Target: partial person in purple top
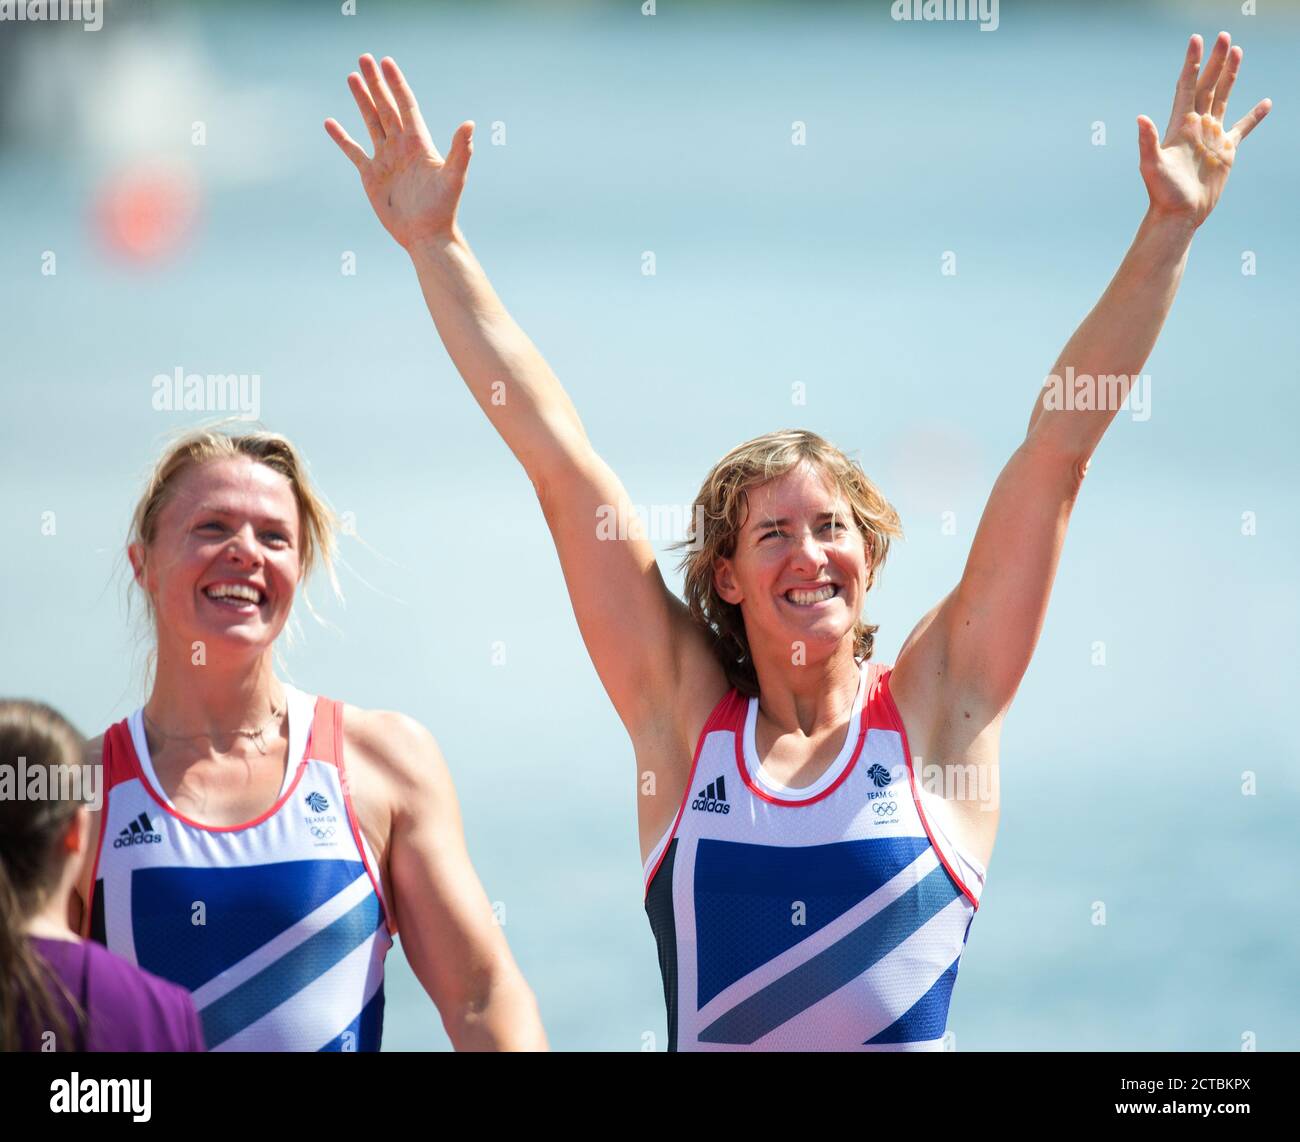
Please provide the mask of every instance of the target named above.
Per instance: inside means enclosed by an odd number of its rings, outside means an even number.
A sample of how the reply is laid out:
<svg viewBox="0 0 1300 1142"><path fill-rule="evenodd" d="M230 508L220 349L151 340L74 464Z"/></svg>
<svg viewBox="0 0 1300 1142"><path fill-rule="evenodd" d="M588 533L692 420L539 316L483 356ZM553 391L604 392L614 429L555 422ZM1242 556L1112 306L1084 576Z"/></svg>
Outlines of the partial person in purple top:
<svg viewBox="0 0 1300 1142"><path fill-rule="evenodd" d="M0 700L0 1049L40 1051L203 1051L201 1024L187 991L135 967L93 942L82 940L67 923L70 896L89 837L89 805L100 800L99 767L83 764L84 739L58 712L35 702Z"/></svg>

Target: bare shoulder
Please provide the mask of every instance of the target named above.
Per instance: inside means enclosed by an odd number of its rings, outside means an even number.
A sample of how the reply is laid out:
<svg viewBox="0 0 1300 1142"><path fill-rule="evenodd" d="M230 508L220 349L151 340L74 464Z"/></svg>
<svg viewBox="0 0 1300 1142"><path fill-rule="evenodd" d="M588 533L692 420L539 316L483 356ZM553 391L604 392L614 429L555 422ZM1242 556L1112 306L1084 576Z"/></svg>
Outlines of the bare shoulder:
<svg viewBox="0 0 1300 1142"><path fill-rule="evenodd" d="M435 737L421 722L403 713L383 710L366 710L346 704L343 721L348 767L355 771L359 763L367 777L385 785L399 796L418 791L428 794L450 784L450 775Z"/></svg>
<svg viewBox="0 0 1300 1142"><path fill-rule="evenodd" d="M981 683L986 662L982 648L973 643L972 612L955 588L920 620L900 649L890 680L890 690L901 710L905 707L917 722L928 728L937 727L956 710L961 711L961 720L975 720L980 726L1001 725L1010 703L995 704L988 701ZM953 668L958 659L966 665L965 675Z"/></svg>
<svg viewBox="0 0 1300 1142"><path fill-rule="evenodd" d="M889 689L900 712L907 711L908 738L926 738L935 714L943 703L947 671L946 648L941 614L947 598L938 603L920 619L899 650L889 680Z"/></svg>

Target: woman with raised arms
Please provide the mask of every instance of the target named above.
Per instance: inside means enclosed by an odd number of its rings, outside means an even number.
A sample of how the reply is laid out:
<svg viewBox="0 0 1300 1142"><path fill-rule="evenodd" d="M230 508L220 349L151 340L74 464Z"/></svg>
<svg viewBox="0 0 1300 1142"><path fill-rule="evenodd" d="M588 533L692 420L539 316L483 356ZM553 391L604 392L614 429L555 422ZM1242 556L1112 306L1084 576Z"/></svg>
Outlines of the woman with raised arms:
<svg viewBox="0 0 1300 1142"><path fill-rule="evenodd" d="M348 80L373 144L371 157L332 119L325 128L358 170L378 219L411 256L439 335L474 397L527 472L552 532L582 637L635 748L647 909L660 951L671 1049L935 1049L942 1046L950 995L993 848L999 813L981 791L995 790L1000 729L1039 636L1069 519L1090 457L1119 407L1081 409L1046 398L1035 402L1026 437L995 482L959 584L917 623L891 668L871 662L873 629L861 619L864 601L899 526L894 510L856 464L811 432L782 430L739 445L714 465L697 497L701 524L685 562L685 603L668 591L646 540L604 541L596 521L632 510L625 489L588 440L575 408L540 354L503 308L456 222L472 148L473 122L459 125L445 159L434 147L411 90L394 62L365 56ZM1243 53L1222 33L1202 70L1202 40L1192 36L1163 141L1149 118L1138 118L1140 166L1150 203L1130 249L1099 302L1065 346L1052 373L1137 376L1151 351L1179 284L1193 235L1219 199L1240 142L1269 111L1265 100L1229 129L1221 122Z"/></svg>
<svg viewBox="0 0 1300 1142"><path fill-rule="evenodd" d="M162 455L135 513L128 555L155 626L155 678L145 705L90 744L87 761L103 764L103 807L92 815L91 842L73 907L82 930L127 960L190 991L210 1050L378 1051L382 1032L384 959L400 926L406 959L436 1005L456 1049L545 1049L545 1040L533 995L517 969L466 851L453 784L434 737L403 714L363 709L303 692L275 676L273 654L298 590L318 563L332 575L333 516L310 484L301 456L283 435L201 429L185 435Z"/></svg>

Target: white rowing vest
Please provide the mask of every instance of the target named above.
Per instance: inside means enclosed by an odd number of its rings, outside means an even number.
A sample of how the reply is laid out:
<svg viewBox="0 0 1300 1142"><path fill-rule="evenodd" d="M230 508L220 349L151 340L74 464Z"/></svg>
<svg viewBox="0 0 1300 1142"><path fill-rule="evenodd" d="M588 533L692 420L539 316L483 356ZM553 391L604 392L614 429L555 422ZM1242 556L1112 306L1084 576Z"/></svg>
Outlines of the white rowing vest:
<svg viewBox="0 0 1300 1142"><path fill-rule="evenodd" d="M714 709L701 734L685 796L674 822L645 863L646 909L657 941L668 1014L669 1050L942 1050L951 993L985 877L984 865L945 836L928 806L937 795L921 787L888 685L891 668L864 662L846 739L838 758L813 785L797 789L780 786L763 773L753 742L759 702L732 691Z"/></svg>
<svg viewBox="0 0 1300 1142"><path fill-rule="evenodd" d="M379 1050L382 1030L384 957L393 943L375 860L360 830L350 797L343 760L342 704L285 687L289 721L289 751L284 782L275 804L256 820L232 827L204 826L182 815L165 796L154 772L139 711L105 733L103 758L106 795L86 933L126 960L190 990L211 1050L322 1051Z"/></svg>

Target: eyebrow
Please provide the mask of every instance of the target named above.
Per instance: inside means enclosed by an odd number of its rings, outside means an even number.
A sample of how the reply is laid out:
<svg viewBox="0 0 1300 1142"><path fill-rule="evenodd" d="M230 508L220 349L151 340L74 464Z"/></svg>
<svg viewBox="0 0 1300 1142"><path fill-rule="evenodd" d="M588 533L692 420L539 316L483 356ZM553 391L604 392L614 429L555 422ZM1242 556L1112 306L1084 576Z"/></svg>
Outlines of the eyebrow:
<svg viewBox="0 0 1300 1142"><path fill-rule="evenodd" d="M782 527L788 525L791 521L784 517L779 519L768 518L758 521L748 529L752 532L764 530L774 527ZM833 519L842 514L830 511L824 511L816 515L815 520Z"/></svg>
<svg viewBox="0 0 1300 1142"><path fill-rule="evenodd" d="M232 509L213 504L205 504L196 509L196 515L213 515L231 518L239 514ZM286 530L292 530L291 523L279 517L269 516L255 517L260 526L274 526Z"/></svg>

